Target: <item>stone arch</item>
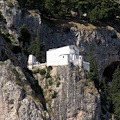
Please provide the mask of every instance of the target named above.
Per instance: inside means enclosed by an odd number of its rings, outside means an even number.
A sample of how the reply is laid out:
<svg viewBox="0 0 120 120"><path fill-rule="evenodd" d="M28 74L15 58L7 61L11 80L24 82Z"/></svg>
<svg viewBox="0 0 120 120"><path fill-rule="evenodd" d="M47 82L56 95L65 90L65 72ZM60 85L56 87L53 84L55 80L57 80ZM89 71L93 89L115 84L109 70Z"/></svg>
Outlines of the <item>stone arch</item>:
<svg viewBox="0 0 120 120"><path fill-rule="evenodd" d="M103 70L101 74L101 80L99 86L100 84L99 88L100 87L101 103L101 105L105 107L101 107L101 109L103 113L103 114L107 116L107 118L111 118L111 116L107 115L107 112L111 113L110 114L114 112L114 108L113 110L114 106L113 101L111 98L111 90L113 82L113 74L115 70L119 65L120 67L120 61L119 60L115 61L109 63L111 64L106 64L106 65Z"/></svg>
<svg viewBox="0 0 120 120"><path fill-rule="evenodd" d="M112 79L113 74L115 70L117 67L118 66L120 66L120 61L114 61L112 62L104 67L104 68L101 74L101 78L105 77L107 77L108 82L110 82ZM103 79L101 79L101 80L102 80Z"/></svg>

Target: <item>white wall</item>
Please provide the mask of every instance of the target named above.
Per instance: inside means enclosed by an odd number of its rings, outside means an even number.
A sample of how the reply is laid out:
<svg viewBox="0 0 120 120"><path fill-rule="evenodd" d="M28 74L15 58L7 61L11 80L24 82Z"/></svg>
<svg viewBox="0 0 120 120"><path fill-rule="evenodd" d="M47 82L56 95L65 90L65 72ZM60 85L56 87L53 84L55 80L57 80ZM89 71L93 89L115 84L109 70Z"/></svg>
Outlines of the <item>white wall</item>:
<svg viewBox="0 0 120 120"><path fill-rule="evenodd" d="M78 65L80 61L79 60L79 51L75 45L72 45L63 47L60 48L52 49L46 52L48 53L46 53L47 57L46 55L47 61L47 66L52 66L63 65L67 65L70 63L68 62L73 62L73 64L77 64Z"/></svg>
<svg viewBox="0 0 120 120"><path fill-rule="evenodd" d="M36 57L32 55L29 55L28 60L28 65L33 65L36 61Z"/></svg>
<svg viewBox="0 0 120 120"><path fill-rule="evenodd" d="M52 66L63 65L67 65L68 63L68 54L70 54L70 50L69 46L65 46L65 47L58 48L56 49L52 49L46 52L48 53L46 53L47 57L46 55L47 61L47 66Z"/></svg>
<svg viewBox="0 0 120 120"><path fill-rule="evenodd" d="M83 68L88 71L90 71L90 63L88 62L83 61Z"/></svg>
<svg viewBox="0 0 120 120"><path fill-rule="evenodd" d="M69 63L69 57L68 56L70 55L63 55L59 56L59 65L68 65Z"/></svg>
<svg viewBox="0 0 120 120"><path fill-rule="evenodd" d="M79 57L79 66L82 67L83 65L83 56L81 54Z"/></svg>

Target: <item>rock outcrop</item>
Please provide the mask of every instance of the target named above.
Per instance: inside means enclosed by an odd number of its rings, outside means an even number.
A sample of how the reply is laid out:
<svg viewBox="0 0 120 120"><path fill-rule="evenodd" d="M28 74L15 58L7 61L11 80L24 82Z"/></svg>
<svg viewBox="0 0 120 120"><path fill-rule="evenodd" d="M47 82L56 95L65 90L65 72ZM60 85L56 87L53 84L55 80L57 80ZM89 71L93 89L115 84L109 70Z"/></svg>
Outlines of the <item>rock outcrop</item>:
<svg viewBox="0 0 120 120"><path fill-rule="evenodd" d="M10 33L8 34L12 34L17 41L19 35L19 31L20 27L24 24L26 24L31 34L31 40L34 40L36 38L37 30L38 29L39 29L41 23L41 19L39 14L37 12L39 11L35 10L29 10L29 11L24 8L20 9L19 6L18 2L15 0L13 1L9 0L5 0L7 1L2 0L1 3L1 10L0 10L2 13L2 14L6 20L6 22L7 22L5 26L7 30ZM10 5L11 3L11 7Z"/></svg>
<svg viewBox="0 0 120 120"><path fill-rule="evenodd" d="M26 66L26 58L24 54L23 53L15 54L13 52L10 48L10 43L7 43L5 39L3 38L1 32L0 34L0 120L24 120L28 119L29 120L39 120L50 119L49 116L48 112L46 111L45 100L43 95L42 90L38 85L32 74L28 73L31 71L27 71ZM6 61L5 62L6 59L11 59Z"/></svg>
<svg viewBox="0 0 120 120"><path fill-rule="evenodd" d="M51 75L51 78L47 78L47 79L42 76L45 79L42 79L39 75L36 75L36 78L38 78L39 83L42 87L44 92L44 95L46 99L47 104L47 108L51 116L51 119L54 120L100 120L101 112L100 100L100 96L96 88L95 87L93 82L87 79L86 80L86 76L84 70L79 68L72 65L68 65L70 66L63 66L55 68L56 72L53 77ZM51 72L52 73L54 70L51 71Z"/></svg>
<svg viewBox="0 0 120 120"><path fill-rule="evenodd" d="M10 60L8 60L4 62L0 62L0 120L40 120L49 119L49 115L43 106L43 104L41 103L39 98L35 97L35 94L28 81L25 75L22 71L20 67L16 67L12 64ZM42 97L41 98L42 100Z"/></svg>

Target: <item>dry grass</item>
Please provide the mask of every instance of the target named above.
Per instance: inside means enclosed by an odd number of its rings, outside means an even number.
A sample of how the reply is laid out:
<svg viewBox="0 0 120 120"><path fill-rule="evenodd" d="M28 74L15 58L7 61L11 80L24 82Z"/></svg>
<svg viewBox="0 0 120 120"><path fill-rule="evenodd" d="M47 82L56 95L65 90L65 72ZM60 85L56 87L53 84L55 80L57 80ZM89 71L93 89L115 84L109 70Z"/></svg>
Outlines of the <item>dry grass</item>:
<svg viewBox="0 0 120 120"><path fill-rule="evenodd" d="M94 83L92 82L88 82L88 87L87 85L84 89L84 96L85 96L89 93L95 95L95 97L98 93L97 89L94 87ZM89 87L92 86L92 88Z"/></svg>
<svg viewBox="0 0 120 120"><path fill-rule="evenodd" d="M118 38L120 39L120 33L116 32L118 33L116 33Z"/></svg>
<svg viewBox="0 0 120 120"><path fill-rule="evenodd" d="M52 23L54 28L56 29L63 28L63 29L66 28L71 28L73 30L77 30L81 29L86 30L92 30L97 29L97 27L91 24L84 20L74 19L75 18L67 20L61 19L47 18L46 18L48 22L49 20L49 23Z"/></svg>
<svg viewBox="0 0 120 120"><path fill-rule="evenodd" d="M68 23L73 26L72 27L71 29L74 30L81 30L79 29L86 30L93 30L97 29L97 27L93 25L88 23L85 23L81 24L83 23L70 22Z"/></svg>
<svg viewBox="0 0 120 120"><path fill-rule="evenodd" d="M119 34L120 32L119 26L111 23L106 23L108 24L101 22L97 22L96 24L92 24L88 22L85 20L81 20L77 18L73 18L68 20L63 19L59 19L49 18L45 17L46 21L50 21L47 23L50 23L52 26L52 28L59 31L60 28L71 28L69 29L77 31L82 30L87 30L85 31L89 30L87 31L92 30L99 30L106 29L111 30L115 29Z"/></svg>
<svg viewBox="0 0 120 120"><path fill-rule="evenodd" d="M16 1L17 0L10 0L11 3L12 1L12 3Z"/></svg>
<svg viewBox="0 0 120 120"><path fill-rule="evenodd" d="M93 30L97 29L97 27L91 24L86 22L86 21L72 20L61 20L61 22L58 21L56 25L58 27L68 28L68 27L72 29L73 30L81 30L79 29L86 30Z"/></svg>

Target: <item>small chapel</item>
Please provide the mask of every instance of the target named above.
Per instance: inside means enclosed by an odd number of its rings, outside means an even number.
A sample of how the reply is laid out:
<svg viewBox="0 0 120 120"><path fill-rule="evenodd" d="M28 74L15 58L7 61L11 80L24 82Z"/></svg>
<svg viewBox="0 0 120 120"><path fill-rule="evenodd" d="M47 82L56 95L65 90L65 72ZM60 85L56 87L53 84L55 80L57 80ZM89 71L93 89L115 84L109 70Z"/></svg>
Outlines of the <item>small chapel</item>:
<svg viewBox="0 0 120 120"><path fill-rule="evenodd" d="M87 70L88 70L89 72L90 68L89 62L87 62L83 61L83 56L81 55L79 55L79 49L74 45L71 45L62 47L58 48L50 49L46 52L46 63L43 64L47 66L64 66L69 64L70 63L71 63L80 67L82 67ZM40 63L36 61L36 57L32 55L29 55L28 62L28 68L30 68L34 66L34 67L37 66L44 65Z"/></svg>

